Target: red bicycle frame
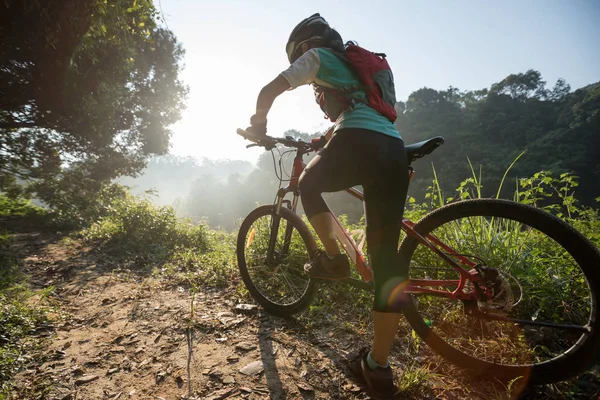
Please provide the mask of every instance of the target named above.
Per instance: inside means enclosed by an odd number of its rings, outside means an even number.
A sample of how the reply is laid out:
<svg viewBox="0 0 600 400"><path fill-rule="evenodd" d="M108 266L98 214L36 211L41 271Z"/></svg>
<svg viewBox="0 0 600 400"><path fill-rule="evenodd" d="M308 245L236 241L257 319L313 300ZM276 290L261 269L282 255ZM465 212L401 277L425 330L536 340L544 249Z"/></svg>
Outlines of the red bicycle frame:
<svg viewBox="0 0 600 400"><path fill-rule="evenodd" d="M451 280L409 279L408 283L404 289L404 293L419 295L425 294L463 300L477 300L479 296L477 291L466 293L463 290L467 281L483 284L481 276L475 269L476 264L466 257L460 255L449 246L433 235L429 234L424 237L414 230L415 223L404 217L401 228L408 236L413 237L453 267L460 275L459 279ZM372 289L373 283L373 273L362 252L358 247L348 231L344 229L331 209L329 209L336 223L334 227L334 233L344 250L353 261L363 281L349 278L348 283L366 289ZM294 196L292 203L288 202L288 207L295 212L297 207L299 194L298 185L300 177L306 166L302 156L308 152L298 149L293 162L293 167L289 185L279 190L276 211L279 215L286 194L292 192ZM355 188L349 188L344 191L357 199L364 202L363 192ZM447 290L434 289L431 287L456 287L453 291ZM411 167L410 172L411 181L415 171ZM488 294L486 284L480 288Z"/></svg>

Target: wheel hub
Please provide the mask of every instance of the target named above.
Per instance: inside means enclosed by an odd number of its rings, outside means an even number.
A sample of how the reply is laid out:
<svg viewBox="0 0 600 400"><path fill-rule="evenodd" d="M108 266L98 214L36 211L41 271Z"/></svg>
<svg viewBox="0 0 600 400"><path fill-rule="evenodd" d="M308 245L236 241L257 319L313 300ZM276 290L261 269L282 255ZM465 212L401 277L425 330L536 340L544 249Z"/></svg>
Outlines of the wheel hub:
<svg viewBox="0 0 600 400"><path fill-rule="evenodd" d="M476 271L480 273L488 290L482 290L481 284L477 285L470 281L465 286L465 292L478 292L481 299L477 301L477 305L480 311L500 311L508 313L515 304L513 291L507 277L495 268L483 265L479 266L469 272L473 273ZM474 304L470 307L473 308Z"/></svg>

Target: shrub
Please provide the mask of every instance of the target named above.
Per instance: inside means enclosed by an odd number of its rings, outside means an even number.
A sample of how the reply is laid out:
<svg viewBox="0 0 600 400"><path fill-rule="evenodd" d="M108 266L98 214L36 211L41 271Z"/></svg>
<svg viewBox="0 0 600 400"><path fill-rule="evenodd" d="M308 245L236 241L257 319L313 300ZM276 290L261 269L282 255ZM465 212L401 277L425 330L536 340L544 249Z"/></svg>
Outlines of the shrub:
<svg viewBox="0 0 600 400"><path fill-rule="evenodd" d="M125 199L128 194L127 188L121 185L105 182L100 182L83 178L78 183L65 186L62 182L56 184L56 187L48 185L41 191L44 200L51 210L51 218L53 223L61 228L71 229L88 227L105 216L110 215L110 206L120 199Z"/></svg>
<svg viewBox="0 0 600 400"><path fill-rule="evenodd" d="M43 215L47 212L43 208L33 205L30 200L20 196L16 197L11 197L5 194L0 194L0 217L17 216L23 217L24 216L30 217Z"/></svg>
<svg viewBox="0 0 600 400"><path fill-rule="evenodd" d="M156 207L147 199L137 198L126 191L105 202L103 215L88 228L82 230L79 234L84 240L107 248L120 254L130 255L139 254L162 258L171 254L178 248L192 248L202 252L207 248L205 228L199 225L192 225L188 220L178 220L172 207Z"/></svg>

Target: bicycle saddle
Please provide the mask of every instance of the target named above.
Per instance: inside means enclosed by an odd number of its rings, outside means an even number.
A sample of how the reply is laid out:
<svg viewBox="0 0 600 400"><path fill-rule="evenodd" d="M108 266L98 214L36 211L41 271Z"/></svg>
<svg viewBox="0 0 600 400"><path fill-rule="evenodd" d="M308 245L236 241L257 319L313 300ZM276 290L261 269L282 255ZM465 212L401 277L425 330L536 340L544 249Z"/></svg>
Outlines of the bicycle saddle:
<svg viewBox="0 0 600 400"><path fill-rule="evenodd" d="M426 140L405 146L406 151L409 164L416 160L416 159L421 158L428 154L429 154L442 144L444 143L444 137L438 136Z"/></svg>

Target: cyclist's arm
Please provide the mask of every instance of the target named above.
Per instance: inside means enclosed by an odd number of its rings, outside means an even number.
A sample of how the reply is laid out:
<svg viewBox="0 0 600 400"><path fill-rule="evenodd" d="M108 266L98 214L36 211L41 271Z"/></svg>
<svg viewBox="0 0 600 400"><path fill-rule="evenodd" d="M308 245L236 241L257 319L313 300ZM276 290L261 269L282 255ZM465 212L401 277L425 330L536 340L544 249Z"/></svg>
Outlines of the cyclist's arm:
<svg viewBox="0 0 600 400"><path fill-rule="evenodd" d="M309 84L313 82L319 68L320 60L316 49L310 49L271 82L261 90L258 97L255 116L252 117L252 124L260 124L266 122L266 117L276 97L277 97L285 91L291 88L295 88L302 85Z"/></svg>
<svg viewBox="0 0 600 400"><path fill-rule="evenodd" d="M253 123L259 124L266 122L266 117L276 97L277 97L291 87L287 80L279 74L275 79L265 86L259 93L256 106L256 111Z"/></svg>
<svg viewBox="0 0 600 400"><path fill-rule="evenodd" d="M326 141L329 141L331 138L332 137L335 126L336 125L334 125L330 127L327 132L323 135Z"/></svg>

